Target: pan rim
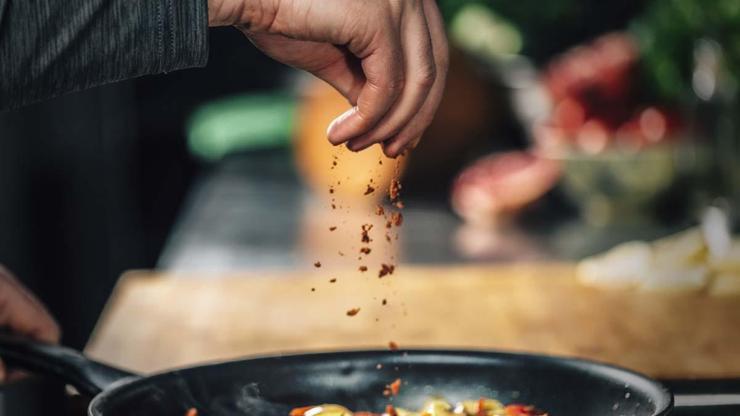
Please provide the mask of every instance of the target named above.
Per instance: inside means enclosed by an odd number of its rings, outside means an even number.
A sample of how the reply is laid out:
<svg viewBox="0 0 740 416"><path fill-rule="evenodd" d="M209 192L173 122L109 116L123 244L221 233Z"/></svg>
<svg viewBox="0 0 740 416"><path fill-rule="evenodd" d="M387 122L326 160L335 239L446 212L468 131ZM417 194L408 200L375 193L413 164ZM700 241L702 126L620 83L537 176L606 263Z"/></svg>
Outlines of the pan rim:
<svg viewBox="0 0 740 416"><path fill-rule="evenodd" d="M88 409L88 416L105 416L103 410L112 397L117 393L135 384L142 383L181 372L216 366L249 362L263 362L277 360L318 360L326 357L351 359L366 356L394 356L407 363L419 362L420 358L437 356L484 359L489 360L493 359L546 364L569 367L576 372L595 372L604 377L629 379L634 381L631 385L639 384L647 390L652 390L656 410L653 416L667 416L674 406L674 397L671 391L661 382L637 371L600 361L571 356L478 348L406 348L398 350L378 349L353 349L294 351L253 355L240 358L208 361L191 366L182 366L144 376L120 380L107 388L91 400Z"/></svg>

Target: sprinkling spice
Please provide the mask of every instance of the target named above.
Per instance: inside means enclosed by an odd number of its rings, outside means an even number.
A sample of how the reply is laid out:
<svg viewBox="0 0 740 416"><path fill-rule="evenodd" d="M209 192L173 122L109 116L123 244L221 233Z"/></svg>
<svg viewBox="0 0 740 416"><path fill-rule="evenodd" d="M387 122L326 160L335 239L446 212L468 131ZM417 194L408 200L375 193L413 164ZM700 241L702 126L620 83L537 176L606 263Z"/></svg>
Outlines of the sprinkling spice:
<svg viewBox="0 0 740 416"><path fill-rule="evenodd" d="M379 160L378 163L380 165L384 164L383 163L382 160Z"/></svg>
<svg viewBox="0 0 740 416"><path fill-rule="evenodd" d="M331 283L336 283L337 279L335 278L333 278L328 281Z"/></svg>
<svg viewBox="0 0 740 416"><path fill-rule="evenodd" d="M373 193L375 190L376 189L369 185L367 185L367 187L364 193L364 195L368 195Z"/></svg>
<svg viewBox="0 0 740 416"><path fill-rule="evenodd" d="M403 222L403 216L400 212L396 212L392 214L391 219L391 220L396 227L401 226Z"/></svg>
<svg viewBox="0 0 740 416"><path fill-rule="evenodd" d="M334 193L334 188L332 187L329 188L329 193L332 194Z"/></svg>
<svg viewBox="0 0 740 416"><path fill-rule="evenodd" d="M331 226L330 228L329 226L329 231L334 231L338 228L335 226Z"/></svg>
<svg viewBox="0 0 740 416"><path fill-rule="evenodd" d="M332 209L336 209L336 205L332 203L331 206Z"/></svg>
<svg viewBox="0 0 740 416"><path fill-rule="evenodd" d="M315 292L316 290L316 288L311 288L311 292Z"/></svg>
<svg viewBox="0 0 740 416"><path fill-rule="evenodd" d="M393 341L390 341L388 344L389 349L395 351L399 349L399 347L397 343Z"/></svg>
<svg viewBox="0 0 740 416"><path fill-rule="evenodd" d="M371 253L371 249L368 247L362 247L360 250L361 253L366 255Z"/></svg>
<svg viewBox="0 0 740 416"><path fill-rule="evenodd" d="M400 391L401 386L401 382L402 382L400 378L398 378L395 380L390 384L388 386L391 392L391 395L396 396Z"/></svg>
<svg viewBox="0 0 740 416"><path fill-rule="evenodd" d="M394 407L391 405L387 405L385 411L384 415L391 416L398 416L398 414Z"/></svg>
<svg viewBox="0 0 740 416"><path fill-rule="evenodd" d="M385 211L383 207L383 206L378 205L376 208L376 215L381 216L385 215Z"/></svg>
<svg viewBox="0 0 740 416"><path fill-rule="evenodd" d="M193 408L191 408L186 412L186 416L198 416L198 412L197 409Z"/></svg>
<svg viewBox="0 0 740 416"><path fill-rule="evenodd" d="M333 166L337 166L337 162L335 159L332 163Z"/></svg>
<svg viewBox="0 0 740 416"><path fill-rule="evenodd" d="M382 301L382 305L385 305L383 306L387 305L387 299L384 298Z"/></svg>
<svg viewBox="0 0 740 416"><path fill-rule="evenodd" d="M372 240L369 236L368 232L373 228L373 224L364 224L360 227L362 228L361 237L361 242L366 243L370 243Z"/></svg>
<svg viewBox="0 0 740 416"><path fill-rule="evenodd" d="M340 256L344 256L344 253L342 251L338 251L338 255Z"/></svg>
<svg viewBox="0 0 740 416"><path fill-rule="evenodd" d="M397 179L393 179L391 182L389 189L389 197L391 201L395 201L400 196L400 192L402 187L400 183Z"/></svg>
<svg viewBox="0 0 740 416"><path fill-rule="evenodd" d="M322 266L321 263L322 262L317 261L314 263L314 267L319 268Z"/></svg>
<svg viewBox="0 0 740 416"><path fill-rule="evenodd" d="M359 266L359 271L362 272L366 272L368 270L367 266L361 265L363 266Z"/></svg>
<svg viewBox="0 0 740 416"><path fill-rule="evenodd" d="M391 242L392 240L391 241L391 236L387 233L386 232L385 237L387 242Z"/></svg>
<svg viewBox="0 0 740 416"><path fill-rule="evenodd" d="M395 204L396 208L401 209L405 208L405 206L403 202L399 200L395 202Z"/></svg>
<svg viewBox="0 0 740 416"><path fill-rule="evenodd" d="M390 229L392 227L393 223L391 220L388 220L386 223L386 228Z"/></svg>
<svg viewBox="0 0 740 416"><path fill-rule="evenodd" d="M360 311L360 308L351 308L353 309L349 309L346 313L347 316L353 317L357 315Z"/></svg>
<svg viewBox="0 0 740 416"><path fill-rule="evenodd" d="M379 272L378 277L381 278L385 276L393 273L395 269L395 265L383 264L381 265L381 269Z"/></svg>

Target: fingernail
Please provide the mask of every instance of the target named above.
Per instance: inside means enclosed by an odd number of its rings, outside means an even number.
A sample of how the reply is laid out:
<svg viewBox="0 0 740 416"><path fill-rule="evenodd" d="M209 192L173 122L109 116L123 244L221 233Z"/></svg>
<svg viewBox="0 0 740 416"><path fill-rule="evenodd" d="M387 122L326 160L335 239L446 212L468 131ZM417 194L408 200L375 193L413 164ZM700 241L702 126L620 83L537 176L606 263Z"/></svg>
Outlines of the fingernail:
<svg viewBox="0 0 740 416"><path fill-rule="evenodd" d="M354 108L351 108L333 120L330 124L327 130L327 135L330 142L336 145L341 143L349 139L349 137L342 137L341 133L343 121L350 117L354 112Z"/></svg>

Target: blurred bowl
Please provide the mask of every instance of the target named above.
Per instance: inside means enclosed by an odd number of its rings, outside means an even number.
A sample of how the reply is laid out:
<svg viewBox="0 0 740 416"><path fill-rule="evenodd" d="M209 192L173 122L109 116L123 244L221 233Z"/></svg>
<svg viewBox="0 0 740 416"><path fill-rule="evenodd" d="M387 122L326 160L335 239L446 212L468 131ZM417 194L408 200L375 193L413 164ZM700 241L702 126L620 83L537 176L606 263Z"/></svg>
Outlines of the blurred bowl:
<svg viewBox="0 0 740 416"><path fill-rule="evenodd" d="M562 169L561 189L579 209L583 218L590 224L601 226L617 222L635 222L649 217L655 205L674 184L679 175L679 161L674 146L665 145L648 148L635 152L616 149L608 149L596 154L581 152L568 152L556 157L549 156L550 159L560 161Z"/></svg>

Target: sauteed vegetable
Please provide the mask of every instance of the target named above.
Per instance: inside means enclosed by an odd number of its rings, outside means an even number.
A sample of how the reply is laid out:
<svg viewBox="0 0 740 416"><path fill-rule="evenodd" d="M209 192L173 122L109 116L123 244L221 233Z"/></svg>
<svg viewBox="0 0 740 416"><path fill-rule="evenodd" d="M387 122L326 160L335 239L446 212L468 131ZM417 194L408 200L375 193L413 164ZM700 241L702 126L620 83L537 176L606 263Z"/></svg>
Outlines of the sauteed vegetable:
<svg viewBox="0 0 740 416"><path fill-rule="evenodd" d="M334 404L327 404L297 408L291 411L290 416L461 416L547 416L546 412L541 411L530 405L514 404L506 405L496 400L485 398L477 400L464 401L454 405L443 399L435 398L430 400L419 410L415 412L388 405L383 413L361 412L353 412L342 406Z"/></svg>

